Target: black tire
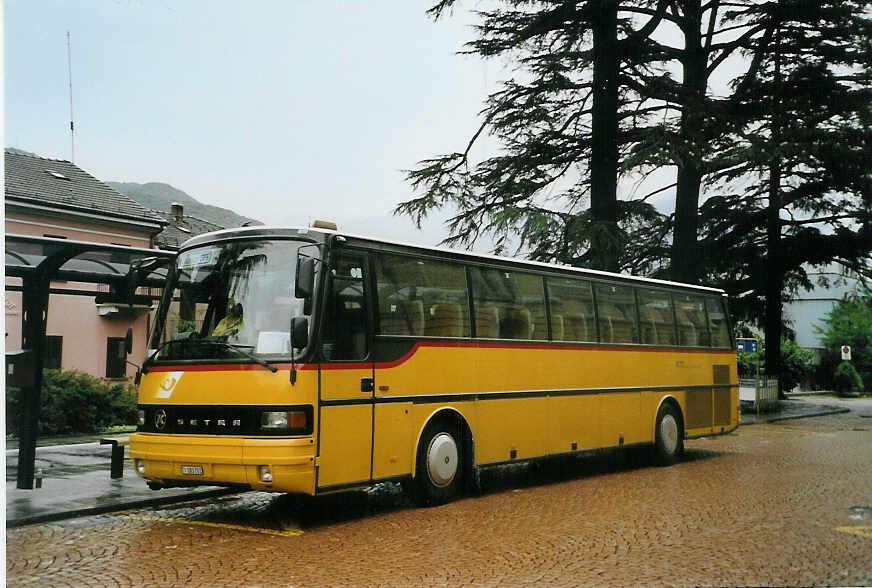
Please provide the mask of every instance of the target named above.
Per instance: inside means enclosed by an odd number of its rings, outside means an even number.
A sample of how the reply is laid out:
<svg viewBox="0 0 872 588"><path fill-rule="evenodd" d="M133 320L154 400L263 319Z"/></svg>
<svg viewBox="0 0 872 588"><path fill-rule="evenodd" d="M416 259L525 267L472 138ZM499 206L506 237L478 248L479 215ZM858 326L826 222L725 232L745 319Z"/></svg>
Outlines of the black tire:
<svg viewBox="0 0 872 588"><path fill-rule="evenodd" d="M449 502L458 496L463 485L465 456L460 426L451 419L442 418L431 421L425 428L418 445L415 485L415 499L420 506L434 506Z"/></svg>
<svg viewBox="0 0 872 588"><path fill-rule="evenodd" d="M684 449L684 438L683 421L679 410L670 402L664 402L658 411L655 426L654 458L657 464L664 466L672 465L682 456Z"/></svg>

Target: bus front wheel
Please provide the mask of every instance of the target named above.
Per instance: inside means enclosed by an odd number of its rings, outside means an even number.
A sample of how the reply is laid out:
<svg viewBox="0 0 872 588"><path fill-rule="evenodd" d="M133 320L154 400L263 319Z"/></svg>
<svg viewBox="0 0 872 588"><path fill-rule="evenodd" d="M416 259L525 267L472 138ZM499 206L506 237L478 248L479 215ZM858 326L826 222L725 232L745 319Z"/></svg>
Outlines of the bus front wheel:
<svg viewBox="0 0 872 588"><path fill-rule="evenodd" d="M459 493L462 482L463 470L462 465L464 459L459 425L451 420L443 418L435 420L428 424L423 433L418 447L415 484L416 490L416 500L419 505L439 505L453 500Z"/></svg>
<svg viewBox="0 0 872 588"><path fill-rule="evenodd" d="M672 403L664 402L658 412L655 427L655 435L654 456L657 463L661 465L672 465L681 457L684 447L684 432L680 412Z"/></svg>

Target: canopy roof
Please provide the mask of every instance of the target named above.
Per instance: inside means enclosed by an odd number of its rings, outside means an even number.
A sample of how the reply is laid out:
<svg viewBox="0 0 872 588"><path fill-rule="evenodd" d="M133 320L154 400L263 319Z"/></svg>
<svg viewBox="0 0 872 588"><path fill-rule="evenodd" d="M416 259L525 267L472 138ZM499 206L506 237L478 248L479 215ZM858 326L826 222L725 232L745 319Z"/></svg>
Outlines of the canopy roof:
<svg viewBox="0 0 872 588"><path fill-rule="evenodd" d="M26 277L49 271L48 279L96 283L116 283L127 278L131 269L141 270L137 280L139 285L162 285L167 273L167 263L155 263L164 260L170 260L175 256L174 252L45 237L5 234L5 275L15 277Z"/></svg>

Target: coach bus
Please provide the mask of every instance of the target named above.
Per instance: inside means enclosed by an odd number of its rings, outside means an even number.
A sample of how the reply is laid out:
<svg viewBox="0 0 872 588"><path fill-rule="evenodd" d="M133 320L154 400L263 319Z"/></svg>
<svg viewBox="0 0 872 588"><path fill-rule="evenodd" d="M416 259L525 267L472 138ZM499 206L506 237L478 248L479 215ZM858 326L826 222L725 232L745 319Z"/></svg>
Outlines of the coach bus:
<svg viewBox="0 0 872 588"><path fill-rule="evenodd" d="M316 495L394 480L412 488L422 504L444 503L476 484L480 467L611 447L649 445L658 462L669 465L681 456L686 438L724 434L738 427L737 361L723 290L446 249L410 245L352 235L329 228L282 228L246 227L194 237L182 247L168 278L139 385L139 425L129 447L136 471L153 488L195 485L235 485L258 490Z"/></svg>

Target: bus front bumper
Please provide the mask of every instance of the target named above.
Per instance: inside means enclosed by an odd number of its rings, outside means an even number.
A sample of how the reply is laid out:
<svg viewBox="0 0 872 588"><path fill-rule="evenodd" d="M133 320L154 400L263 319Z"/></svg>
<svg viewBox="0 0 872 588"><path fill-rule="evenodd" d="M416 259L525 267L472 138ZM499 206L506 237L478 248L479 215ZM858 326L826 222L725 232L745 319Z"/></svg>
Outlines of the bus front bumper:
<svg viewBox="0 0 872 588"><path fill-rule="evenodd" d="M315 445L312 438L251 438L220 436L175 435L136 433L130 436L130 454L138 475L159 486L224 485L244 485L256 490L313 494L315 478ZM263 479L263 466L267 466L273 480L267 482Z"/></svg>

